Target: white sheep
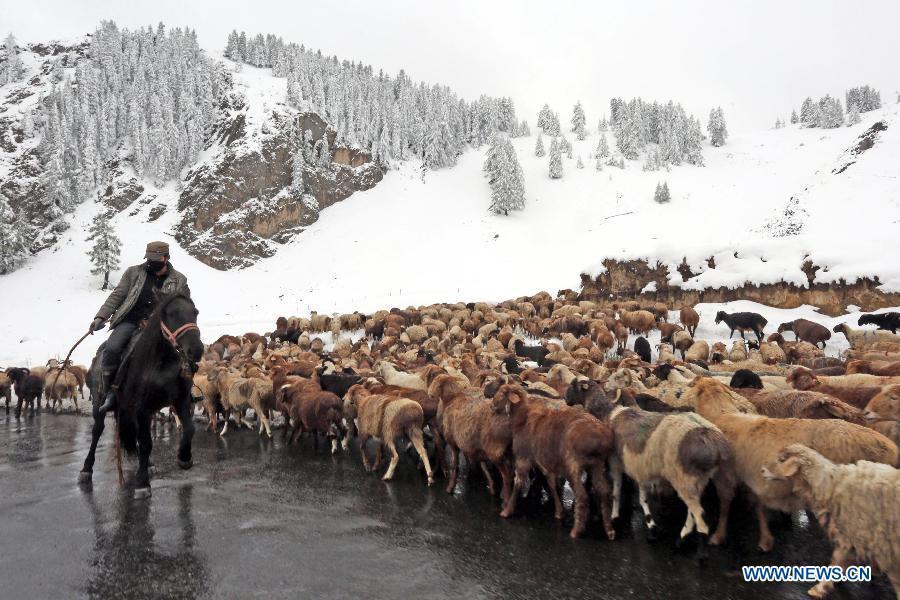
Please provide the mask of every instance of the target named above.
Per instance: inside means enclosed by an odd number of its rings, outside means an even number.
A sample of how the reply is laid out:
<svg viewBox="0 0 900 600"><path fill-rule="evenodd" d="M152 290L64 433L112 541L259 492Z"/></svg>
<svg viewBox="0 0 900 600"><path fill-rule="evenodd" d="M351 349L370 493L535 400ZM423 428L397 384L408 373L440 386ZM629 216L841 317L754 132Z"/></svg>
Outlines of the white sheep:
<svg viewBox="0 0 900 600"><path fill-rule="evenodd" d="M792 484L793 490L816 515L825 532L834 544L831 565L847 566L859 560L872 563L887 575L898 597L900 597L900 498L900 470L883 464L862 460L852 464L836 464L803 444L792 444L780 452L775 462L762 468L763 477L770 480L787 480ZM832 590L833 582L820 581L807 592L813 597L822 598Z"/></svg>

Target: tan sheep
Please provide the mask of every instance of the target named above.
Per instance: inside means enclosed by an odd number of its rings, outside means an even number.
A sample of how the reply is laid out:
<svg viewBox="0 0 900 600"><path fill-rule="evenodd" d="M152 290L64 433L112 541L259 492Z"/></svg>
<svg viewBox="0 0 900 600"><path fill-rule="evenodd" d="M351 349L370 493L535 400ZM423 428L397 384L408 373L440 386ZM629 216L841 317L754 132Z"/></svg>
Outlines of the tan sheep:
<svg viewBox="0 0 900 600"><path fill-rule="evenodd" d="M677 331L672 334L672 344L675 350L681 352L682 360L686 360L686 352L693 345L694 341L689 333L685 331Z"/></svg>
<svg viewBox="0 0 900 600"><path fill-rule="evenodd" d="M742 339L743 340L735 340L732 344L732 348L729 354L729 360L733 362L742 362L747 360L748 356L746 341Z"/></svg>
<svg viewBox="0 0 900 600"><path fill-rule="evenodd" d="M844 567L861 561L872 563L885 573L893 586L896 595L900 597L900 533L900 471L887 465L863 460L853 464L836 464L818 452L802 444L793 444L780 451L775 459L762 467L761 474L766 480L790 486L792 492L811 508L834 546L830 564ZM822 580L807 592L811 597L824 598L833 588L833 582Z"/></svg>
<svg viewBox="0 0 900 600"><path fill-rule="evenodd" d="M358 430L360 451L364 465L367 471L377 470L381 464L382 446L386 445L391 455L390 464L382 480L388 481L392 479L400 459L395 443L398 438L405 437L412 443L425 467L429 487L434 480L427 452L425 450L422 430L424 419L422 406L413 400L399 396L378 394L372 394L362 385L356 384L348 390L344 398L344 415L350 420L356 419ZM378 443L374 465L370 465L365 448L368 438L374 438Z"/></svg>
<svg viewBox="0 0 900 600"><path fill-rule="evenodd" d="M898 455L897 446L883 435L864 427L836 419L780 419L751 414L741 414L727 386L711 378L699 377L690 383L692 391L690 401L698 413L718 426L735 447L737 476L750 489L758 500L756 510L760 528L759 547L766 552L774 546L774 539L769 529L764 510L768 508L785 512L792 512L803 508L803 500L792 490L790 483L767 480L762 476L762 467L774 462L779 452L791 443L804 443L836 462L845 463L867 460L892 465L896 464Z"/></svg>
<svg viewBox="0 0 900 600"><path fill-rule="evenodd" d="M684 356L685 361L691 362L692 361L701 361L706 362L709 358L709 346L707 342L703 340L697 340L690 346Z"/></svg>

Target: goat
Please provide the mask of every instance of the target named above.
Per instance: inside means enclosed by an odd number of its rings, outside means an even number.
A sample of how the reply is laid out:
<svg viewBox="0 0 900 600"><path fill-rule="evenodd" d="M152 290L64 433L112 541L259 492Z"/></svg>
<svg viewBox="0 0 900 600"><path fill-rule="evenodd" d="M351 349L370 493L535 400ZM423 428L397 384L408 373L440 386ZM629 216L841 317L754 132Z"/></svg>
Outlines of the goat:
<svg viewBox="0 0 900 600"><path fill-rule="evenodd" d="M18 419L21 415L23 402L27 410L30 406L30 412L33 416L36 411L35 403L39 409L40 399L43 393L44 382L42 377L31 373L30 369L26 368L9 368L6 373L12 383L17 399L17 404L15 410L15 417Z"/></svg>
<svg viewBox="0 0 900 600"><path fill-rule="evenodd" d="M551 353L548 349L542 346L525 346L524 341L520 339L515 339L513 343L516 356L520 356L541 364L546 356Z"/></svg>
<svg viewBox="0 0 900 600"><path fill-rule="evenodd" d="M729 340L733 335L734 331L740 331L742 339L746 339L743 334L747 331L752 331L757 337L760 343L763 339L763 334L764 328L767 324L767 320L759 314L750 312L727 313L724 311L718 311L715 318L715 323L718 324L724 321L730 330Z"/></svg>
<svg viewBox="0 0 900 600"><path fill-rule="evenodd" d="M879 330L884 330L896 334L898 329L900 329L900 312L888 312L877 314L865 314L860 317L858 321L859 326L871 324L876 325Z"/></svg>

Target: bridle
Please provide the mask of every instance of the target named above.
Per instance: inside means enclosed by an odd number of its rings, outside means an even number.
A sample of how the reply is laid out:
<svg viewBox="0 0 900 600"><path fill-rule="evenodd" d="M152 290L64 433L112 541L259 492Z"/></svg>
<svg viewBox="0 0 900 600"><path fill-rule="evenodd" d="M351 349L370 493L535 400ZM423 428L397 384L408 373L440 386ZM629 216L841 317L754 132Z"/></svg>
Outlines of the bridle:
<svg viewBox="0 0 900 600"><path fill-rule="evenodd" d="M169 342L179 357L181 362L182 372L185 375L192 373L191 362L183 348L178 341L179 337L189 331L195 330L199 332L199 328L196 322L188 322L173 331L165 324L160 315L160 326L162 334Z"/></svg>
<svg viewBox="0 0 900 600"><path fill-rule="evenodd" d="M174 331L170 330L168 326L160 318L160 324L162 333L175 349L177 350L181 347L177 340L182 335L188 331L195 330L199 331L198 325L194 322L187 323L179 327Z"/></svg>

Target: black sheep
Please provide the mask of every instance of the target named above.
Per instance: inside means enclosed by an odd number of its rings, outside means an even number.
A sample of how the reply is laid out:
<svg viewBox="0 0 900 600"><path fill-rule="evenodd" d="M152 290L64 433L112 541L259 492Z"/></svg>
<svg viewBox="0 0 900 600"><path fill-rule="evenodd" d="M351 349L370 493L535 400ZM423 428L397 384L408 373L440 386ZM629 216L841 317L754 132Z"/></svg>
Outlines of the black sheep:
<svg viewBox="0 0 900 600"><path fill-rule="evenodd" d="M863 326L863 325L872 324L876 325L878 329L889 331L896 334L898 328L900 330L900 313L896 312L889 312L878 314L866 314L861 316L858 321L858 325Z"/></svg>
<svg viewBox="0 0 900 600"><path fill-rule="evenodd" d="M23 401L26 405L26 409L30 406L31 415L35 413L35 401L39 403L43 392L44 382L42 378L32 374L28 368L12 368L7 371L7 375L13 383L15 393L17 397L17 403L14 416L18 419L21 415Z"/></svg>
<svg viewBox="0 0 900 600"><path fill-rule="evenodd" d="M326 367L322 365L316 369L320 386L325 391L333 393L342 398L349 388L361 381L361 377L354 373L339 372L325 373Z"/></svg>
<svg viewBox="0 0 900 600"><path fill-rule="evenodd" d="M503 368L507 374L519 374L523 371L521 367L514 357L508 356L503 359Z"/></svg>
<svg viewBox="0 0 900 600"><path fill-rule="evenodd" d="M548 349L542 346L525 346L523 341L520 339L516 339L514 343L515 352L516 356L523 357L540 364L543 360L550 352Z"/></svg>
<svg viewBox="0 0 900 600"><path fill-rule="evenodd" d="M724 321L730 329L730 340L735 330L740 331L742 339L746 339L744 335L744 331L751 331L755 333L760 342L763 338L763 331L768 321L759 314L750 312L728 313L719 310L715 319L715 323L718 324Z"/></svg>
<svg viewBox="0 0 900 600"><path fill-rule="evenodd" d="M642 336L639 336L634 343L634 352L639 355L643 362L651 363L651 349L648 340Z"/></svg>
<svg viewBox="0 0 900 600"><path fill-rule="evenodd" d="M736 389L748 388L753 389L763 389L763 384L759 376L755 373L747 369L739 369L734 373L730 382L730 387Z"/></svg>

